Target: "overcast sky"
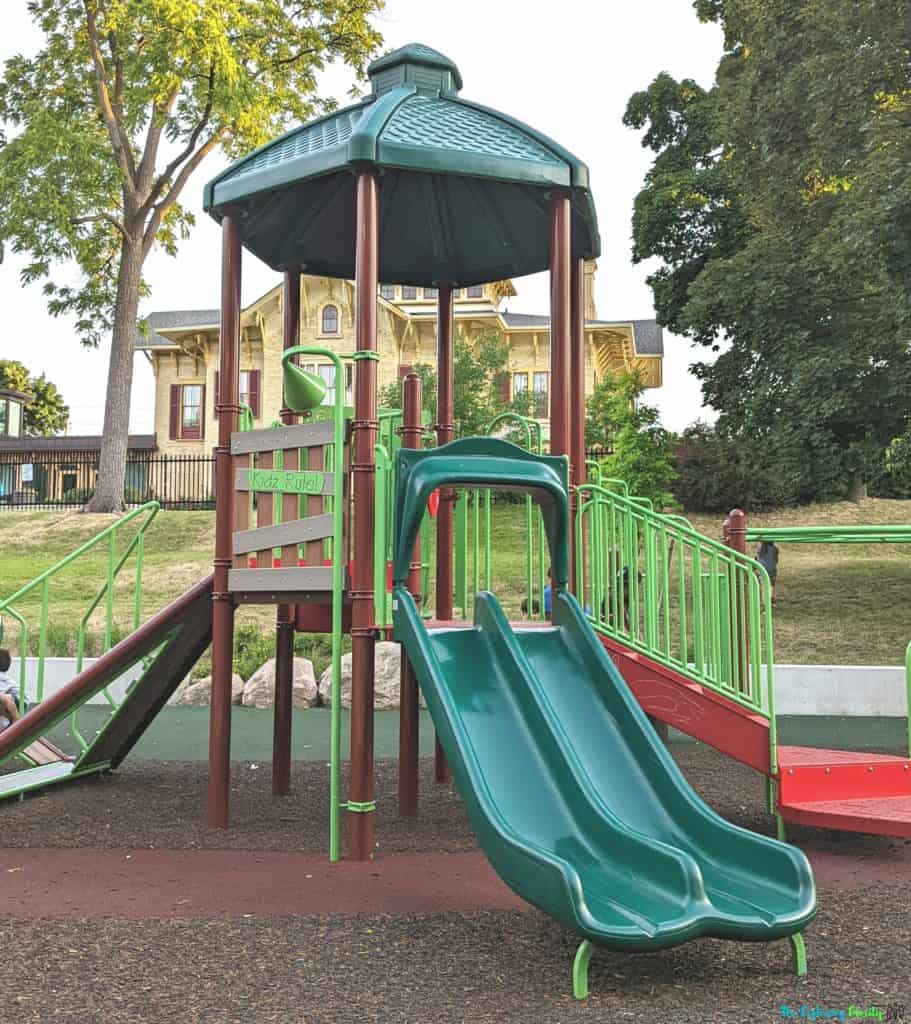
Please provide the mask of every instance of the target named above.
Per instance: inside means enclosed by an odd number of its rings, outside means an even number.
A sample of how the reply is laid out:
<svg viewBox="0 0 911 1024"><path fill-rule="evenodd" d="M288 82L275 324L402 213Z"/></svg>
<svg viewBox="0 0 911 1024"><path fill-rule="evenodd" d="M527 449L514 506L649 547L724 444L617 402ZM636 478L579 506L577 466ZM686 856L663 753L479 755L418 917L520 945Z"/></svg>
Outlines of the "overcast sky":
<svg viewBox="0 0 911 1024"><path fill-rule="evenodd" d="M388 49L418 40L443 52L457 62L465 82L462 95L515 116L554 138L589 164L602 241L595 295L599 318L616 320L653 317L651 293L645 282L649 267L630 263L631 206L651 161L638 136L620 122L629 95L647 86L660 71L710 84L723 46L719 29L698 23L689 0L638 0L633 4L572 0L559 4L534 0L464 0L452 6L435 0L389 0L379 22ZM33 373L44 372L58 385L71 409L70 433L101 433L108 350L87 351L79 345L68 322L47 315L39 286L22 287L18 278L24 260L8 252L0 270L0 308L4 314L0 358L21 359ZM146 264L145 275L152 292L141 311L217 307L219 292L219 230L201 211L202 185L225 165L221 158L212 154L193 177L181 201L197 214L197 228L176 259L155 252ZM648 395L660 407L664 425L678 430L702 414L700 388L686 367L699 355L686 340L665 334L664 387ZM27 15L26 0L4 0L0 62L17 53L35 51L42 41ZM130 430L153 431L153 378L144 356L137 356ZM508 303L512 312L546 313L548 299L546 275L516 280L518 295ZM278 276L247 253L244 263L243 300L246 304L278 282ZM346 68L333 68L324 76L323 89L343 102L353 79Z"/></svg>

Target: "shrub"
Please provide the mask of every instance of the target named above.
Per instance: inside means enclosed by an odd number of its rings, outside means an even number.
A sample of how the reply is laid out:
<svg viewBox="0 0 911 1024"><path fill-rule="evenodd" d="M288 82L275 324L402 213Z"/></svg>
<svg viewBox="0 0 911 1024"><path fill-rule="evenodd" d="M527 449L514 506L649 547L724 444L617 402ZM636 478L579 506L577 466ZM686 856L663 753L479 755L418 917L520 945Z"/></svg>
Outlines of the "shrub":
<svg viewBox="0 0 911 1024"><path fill-rule="evenodd" d="M684 431L676 455L679 478L674 487L676 497L687 511L726 512L735 507L742 507L754 510L795 504L801 500L808 500L801 492L798 479L788 467L788 462L778 457L773 446L721 434L708 424L698 421Z"/></svg>

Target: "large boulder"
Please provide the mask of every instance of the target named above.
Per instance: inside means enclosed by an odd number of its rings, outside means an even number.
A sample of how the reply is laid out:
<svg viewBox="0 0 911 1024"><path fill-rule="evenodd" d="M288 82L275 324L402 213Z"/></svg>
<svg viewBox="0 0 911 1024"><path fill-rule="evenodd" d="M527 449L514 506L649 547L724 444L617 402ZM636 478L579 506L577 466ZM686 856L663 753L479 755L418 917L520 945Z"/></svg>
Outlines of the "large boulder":
<svg viewBox="0 0 911 1024"><path fill-rule="evenodd" d="M399 707L400 682L400 644L383 640L375 645L375 692L374 707L379 710ZM352 654L348 653L341 657L341 707L350 708L351 698ZM331 683L331 666L325 670L320 679L319 689L322 702L330 705Z"/></svg>
<svg viewBox="0 0 911 1024"><path fill-rule="evenodd" d="M275 681L275 659L272 658L260 667L248 680L243 690L242 702L245 707L262 708L270 708L274 706ZM317 682L312 662L308 659L295 657L293 661L292 706L297 709L305 709L314 706L318 700Z"/></svg>
<svg viewBox="0 0 911 1024"><path fill-rule="evenodd" d="M195 681L188 679L181 683L168 702L172 706L208 706L211 702L211 687L212 679L211 675ZM235 673L232 677L232 704L240 704L242 699L245 684L241 677Z"/></svg>

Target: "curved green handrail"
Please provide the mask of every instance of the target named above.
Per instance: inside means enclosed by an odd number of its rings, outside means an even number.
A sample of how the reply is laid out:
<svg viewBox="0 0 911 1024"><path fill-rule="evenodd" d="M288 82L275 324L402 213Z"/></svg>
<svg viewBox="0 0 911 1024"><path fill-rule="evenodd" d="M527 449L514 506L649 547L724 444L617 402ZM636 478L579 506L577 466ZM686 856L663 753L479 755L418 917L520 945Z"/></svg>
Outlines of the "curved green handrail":
<svg viewBox="0 0 911 1024"><path fill-rule="evenodd" d="M20 624L20 712L25 710L26 676L29 631L26 616L14 606L39 589L40 613L37 658L36 699L40 704L44 695L44 678L51 583L57 575L86 553L104 543L107 547L107 562L104 582L91 600L77 630L77 673L81 671L85 650L86 627L91 616L104 597L105 603L104 652L109 650L113 642L114 587L118 575L132 553L137 552L133 600L133 627L139 624L145 533L160 509L158 501L151 501L131 510L9 596L0 601L0 615L8 614ZM120 558L116 556L117 535L127 524L142 517L137 530ZM73 737L84 751L88 744L78 729L78 710L73 712L70 728ZM106 686L104 693L110 705L116 708L117 702Z"/></svg>

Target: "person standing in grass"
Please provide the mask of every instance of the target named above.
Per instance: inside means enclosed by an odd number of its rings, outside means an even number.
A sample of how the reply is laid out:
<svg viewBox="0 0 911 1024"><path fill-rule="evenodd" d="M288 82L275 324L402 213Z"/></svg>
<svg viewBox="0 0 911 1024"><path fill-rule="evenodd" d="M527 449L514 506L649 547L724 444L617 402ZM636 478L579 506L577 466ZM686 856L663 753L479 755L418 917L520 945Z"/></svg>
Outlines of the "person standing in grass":
<svg viewBox="0 0 911 1024"><path fill-rule="evenodd" d="M19 710L19 689L14 679L8 674L12 663L11 655L7 649L0 649L0 732L20 717Z"/></svg>
<svg viewBox="0 0 911 1024"><path fill-rule="evenodd" d="M769 577L771 585L771 600L774 605L775 602L775 595L779 556L779 550L776 543L769 541L762 541L759 546L756 558L766 571Z"/></svg>

